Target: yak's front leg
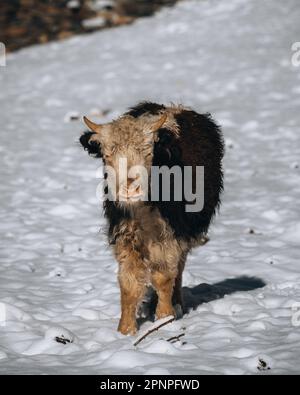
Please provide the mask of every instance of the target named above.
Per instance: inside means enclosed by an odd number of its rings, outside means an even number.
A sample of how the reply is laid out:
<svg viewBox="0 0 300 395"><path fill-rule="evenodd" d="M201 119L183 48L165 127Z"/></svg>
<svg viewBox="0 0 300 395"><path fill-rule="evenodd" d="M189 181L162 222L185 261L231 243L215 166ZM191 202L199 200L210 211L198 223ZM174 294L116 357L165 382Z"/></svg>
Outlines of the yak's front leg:
<svg viewBox="0 0 300 395"><path fill-rule="evenodd" d="M158 297L158 302L156 310L156 314L157 320L172 315L176 318L176 313L172 305L172 298L174 289L175 281L175 277L171 277L169 273L159 272L157 271L152 274L152 283L157 293Z"/></svg>
<svg viewBox="0 0 300 395"><path fill-rule="evenodd" d="M119 324L118 331L125 335L129 334L134 335L137 330L136 314L137 308L143 297L145 293L146 287L146 282L144 278L144 273L141 269L137 267L136 261L127 260L120 263L119 274L119 280L121 295L121 318ZM142 267L142 262L140 262L140 266Z"/></svg>

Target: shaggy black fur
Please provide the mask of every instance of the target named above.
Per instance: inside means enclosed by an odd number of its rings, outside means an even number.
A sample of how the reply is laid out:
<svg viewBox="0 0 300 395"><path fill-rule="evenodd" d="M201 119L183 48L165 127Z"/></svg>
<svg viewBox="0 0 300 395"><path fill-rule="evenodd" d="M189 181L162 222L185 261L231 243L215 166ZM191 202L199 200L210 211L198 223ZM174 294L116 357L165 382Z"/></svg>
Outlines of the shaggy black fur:
<svg viewBox="0 0 300 395"><path fill-rule="evenodd" d="M204 166L205 172L204 181L205 187L204 208L201 212L187 213L185 209L186 202L177 202L172 199L172 182L171 186L171 202L165 202L161 200L157 202L148 202L153 207L157 207L165 220L169 223L177 237L189 241L207 232L210 224L220 204L220 197L223 187L222 159L224 154L224 145L221 130L209 114L199 114L191 110L184 110L175 116L177 122L180 128L180 138L176 138L168 129L162 127L159 131L159 141L155 143L154 150L153 166L164 166L172 167L176 165L181 167L188 166ZM109 222L109 235L111 239L114 229L122 220L130 218L130 213L125 209L118 208L114 202L106 201L104 205L105 215ZM144 102L130 109L127 114L136 118L146 113L156 115L166 107L155 103ZM80 140L85 149L97 157L101 157L101 149L98 145L90 147L88 133L85 133Z"/></svg>
<svg viewBox="0 0 300 395"><path fill-rule="evenodd" d="M143 102L133 107L124 115L130 115L136 118L137 118L144 114L149 113L155 115L159 114L160 111L165 109L166 107L163 105L158 104L149 102Z"/></svg>
<svg viewBox="0 0 300 395"><path fill-rule="evenodd" d="M155 146L153 164L157 166L166 165L170 167L177 165L183 168L185 166L192 166L194 170L196 166L204 166L204 207L201 212L189 213L185 210L186 201L178 202L174 201L168 202L157 202L150 203L157 206L164 218L168 221L177 237L184 239L188 241L201 235L207 233L210 224L220 204L220 196L223 189L223 183L222 160L224 152L224 147L222 135L220 129L214 122L209 114L200 115L193 111L185 110L175 116L180 129L180 139L172 138L165 140L166 133L163 129L159 132L164 135L163 142L159 141Z"/></svg>
<svg viewBox="0 0 300 395"><path fill-rule="evenodd" d="M107 199L104 203L103 205L104 209L104 214L107 219L109 224L108 231L109 243L111 244L115 244L115 238L118 235L114 235L114 233L115 227L119 225L123 220L127 220L131 218L131 213L125 208L121 208L116 205L115 202L111 201Z"/></svg>

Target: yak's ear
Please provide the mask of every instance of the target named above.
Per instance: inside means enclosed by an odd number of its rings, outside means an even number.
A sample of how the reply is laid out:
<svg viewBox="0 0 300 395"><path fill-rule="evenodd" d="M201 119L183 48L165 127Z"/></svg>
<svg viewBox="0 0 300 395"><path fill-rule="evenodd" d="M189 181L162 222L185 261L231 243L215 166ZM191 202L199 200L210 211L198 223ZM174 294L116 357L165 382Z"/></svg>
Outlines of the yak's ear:
<svg viewBox="0 0 300 395"><path fill-rule="evenodd" d="M80 137L80 140L79 140L84 149L88 151L89 155L92 155L98 158L100 158L102 157L101 146L99 142L91 139L96 133L87 131Z"/></svg>

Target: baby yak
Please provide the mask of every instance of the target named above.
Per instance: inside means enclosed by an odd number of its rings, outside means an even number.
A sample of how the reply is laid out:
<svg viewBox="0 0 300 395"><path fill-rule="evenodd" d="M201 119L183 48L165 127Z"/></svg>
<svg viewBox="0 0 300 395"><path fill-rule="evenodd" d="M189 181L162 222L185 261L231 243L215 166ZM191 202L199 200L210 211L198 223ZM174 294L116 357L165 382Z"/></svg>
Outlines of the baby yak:
<svg viewBox="0 0 300 395"><path fill-rule="evenodd" d="M124 334L135 334L137 330L136 311L145 294L147 287L154 287L158 297L156 312L157 319L175 314L174 306L179 305L183 308L182 292L182 275L188 253L194 247L201 245L211 222L220 204L220 196L223 189L222 162L224 147L221 131L209 114L199 114L192 110L181 106L168 106L145 102L132 108L118 119L107 124L98 125L84 117L85 122L91 131L84 133L80 139L81 144L92 155L103 160L105 169L104 212L108 222L108 237L119 265L119 273L118 277L121 291L121 317L118 330ZM184 189L184 170L188 166L192 171L190 191L196 192L196 169L200 166L203 170L203 194L201 210L187 210L187 203L192 203L183 196L179 200L174 189ZM168 200L164 198L159 188L163 189L166 183L160 175L154 186L159 189L159 195L152 199L153 184L152 169L171 169L175 167L181 169L183 180L179 180L170 171L170 195ZM130 173L129 169L140 169L136 172Z"/></svg>

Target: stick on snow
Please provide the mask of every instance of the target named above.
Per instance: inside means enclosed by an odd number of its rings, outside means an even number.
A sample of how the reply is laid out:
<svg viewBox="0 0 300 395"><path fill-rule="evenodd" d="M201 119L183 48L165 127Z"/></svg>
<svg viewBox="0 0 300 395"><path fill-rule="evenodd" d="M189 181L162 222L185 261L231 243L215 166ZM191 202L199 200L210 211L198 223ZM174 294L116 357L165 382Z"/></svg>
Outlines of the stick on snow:
<svg viewBox="0 0 300 395"><path fill-rule="evenodd" d="M168 316L168 317L161 319L157 321L144 333L139 336L136 340L133 345L136 346L140 343L147 337L152 333L159 330L159 329L172 322L176 319L175 318L174 316Z"/></svg>
<svg viewBox="0 0 300 395"><path fill-rule="evenodd" d="M174 343L180 340L180 338L184 337L185 335L185 333L181 333L180 335L172 337L168 339L167 338L167 342Z"/></svg>

